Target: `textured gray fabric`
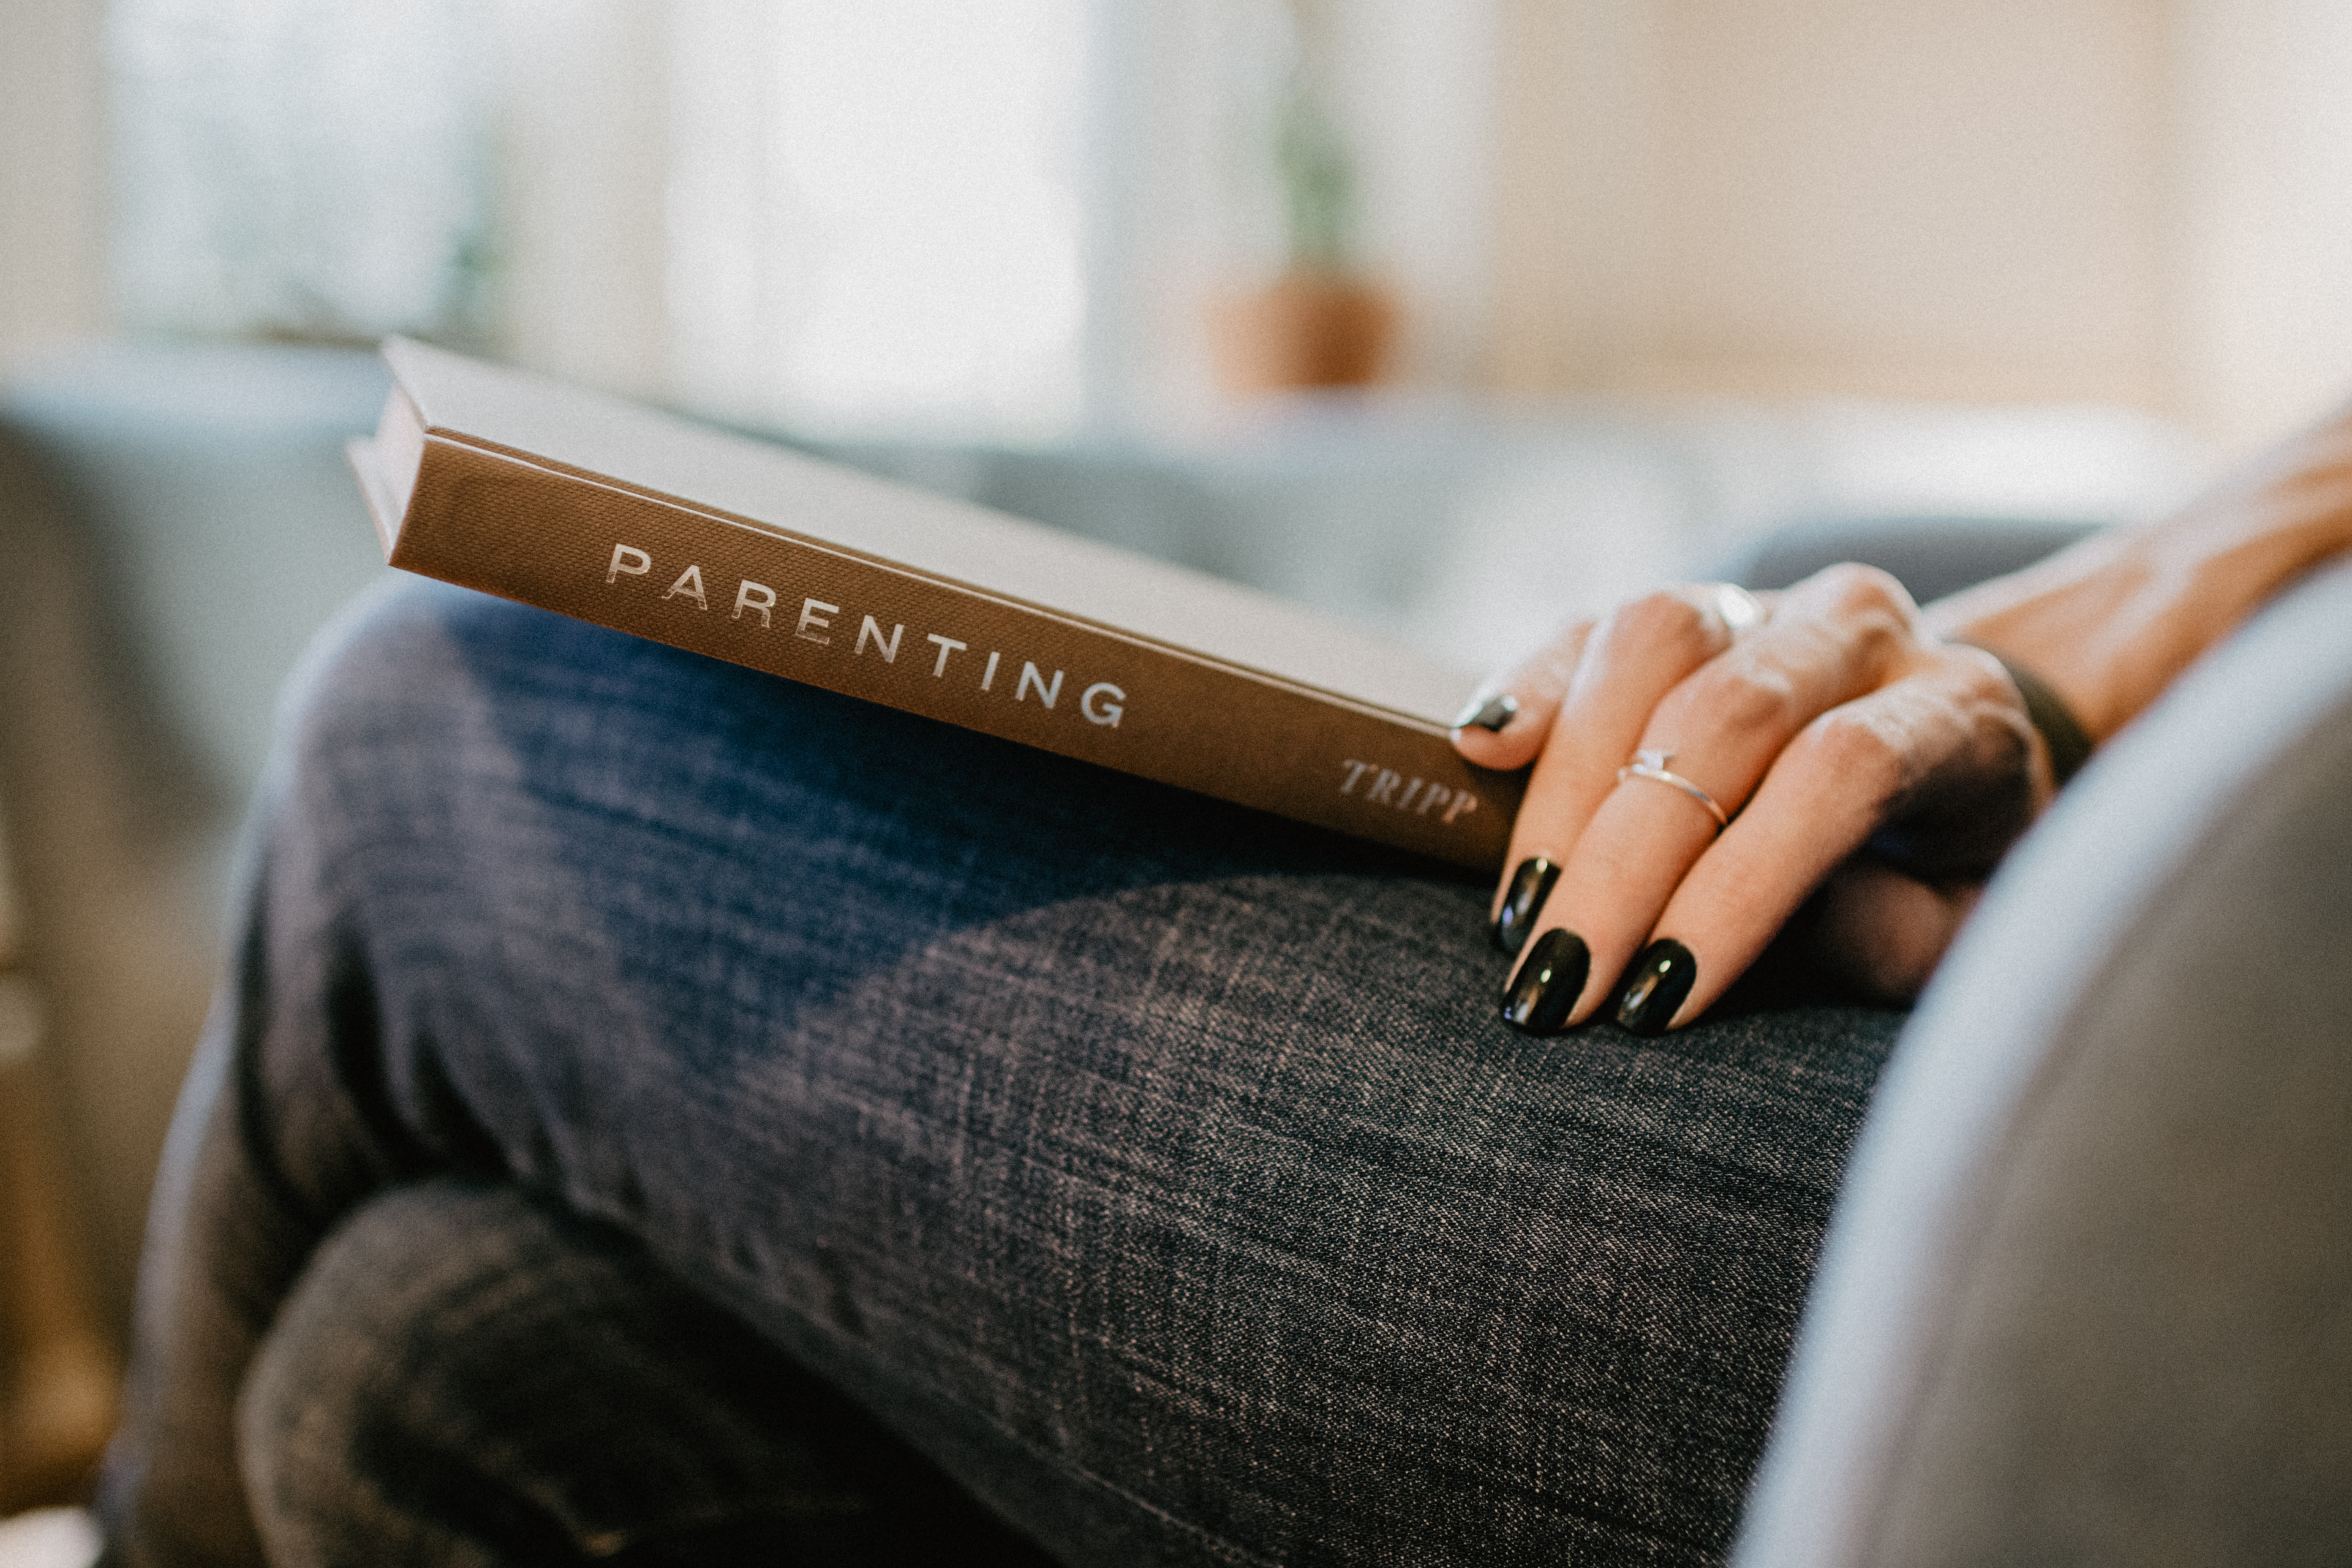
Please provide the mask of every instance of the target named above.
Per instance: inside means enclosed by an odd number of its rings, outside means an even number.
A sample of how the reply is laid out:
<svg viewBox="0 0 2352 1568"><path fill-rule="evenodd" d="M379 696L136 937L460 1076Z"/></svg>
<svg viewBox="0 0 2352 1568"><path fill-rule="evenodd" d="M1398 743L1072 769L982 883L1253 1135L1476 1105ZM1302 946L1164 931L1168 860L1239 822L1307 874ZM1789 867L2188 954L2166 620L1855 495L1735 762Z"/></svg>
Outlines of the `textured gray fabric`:
<svg viewBox="0 0 2352 1568"><path fill-rule="evenodd" d="M1738 1553L1740 1568L1861 1564L2266 1564L2352 1561L2352 568L2310 581L2200 668L2094 766L2001 876L1905 1037L1858 1149Z"/></svg>
<svg viewBox="0 0 2352 1568"><path fill-rule="evenodd" d="M1921 604L2031 564L2088 536L2095 529L2090 524L2010 519L1922 516L1810 520L1789 523L1746 545L1708 574L1754 588L1785 588L1831 565L1853 562L1876 566L1895 575Z"/></svg>
<svg viewBox="0 0 2352 1568"><path fill-rule="evenodd" d="M804 1563L852 1568L950 1561L961 1568L1046 1568L1048 1561L848 1401L656 1266L620 1229L583 1219L517 1187L446 1179L392 1188L331 1232L281 1308L238 1400L238 1449L272 1568L396 1563L476 1568L513 1561L545 1565L583 1554L619 1568L707 1568L717 1563Z"/></svg>

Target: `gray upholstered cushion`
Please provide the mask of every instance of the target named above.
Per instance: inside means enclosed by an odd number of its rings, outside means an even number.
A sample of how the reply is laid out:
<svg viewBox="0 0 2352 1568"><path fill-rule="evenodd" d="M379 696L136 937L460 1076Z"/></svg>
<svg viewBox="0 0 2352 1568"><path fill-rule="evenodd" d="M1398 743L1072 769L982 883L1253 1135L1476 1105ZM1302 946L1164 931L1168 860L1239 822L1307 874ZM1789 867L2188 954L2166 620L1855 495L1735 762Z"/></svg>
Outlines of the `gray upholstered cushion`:
<svg viewBox="0 0 2352 1568"><path fill-rule="evenodd" d="M2094 763L2008 866L1914 1018L1858 1147L1738 1556L1739 1568L1832 1568L1858 1563L2274 1564L2352 1562L2352 565L2308 580L2198 668Z"/></svg>
<svg viewBox="0 0 2352 1568"><path fill-rule="evenodd" d="M1830 565L1855 561L1888 571L1922 604L2030 564L2087 536L2096 530L2088 523L2001 518L1910 517L1810 519L1787 523L1745 545L1706 574L1759 588L1785 588Z"/></svg>

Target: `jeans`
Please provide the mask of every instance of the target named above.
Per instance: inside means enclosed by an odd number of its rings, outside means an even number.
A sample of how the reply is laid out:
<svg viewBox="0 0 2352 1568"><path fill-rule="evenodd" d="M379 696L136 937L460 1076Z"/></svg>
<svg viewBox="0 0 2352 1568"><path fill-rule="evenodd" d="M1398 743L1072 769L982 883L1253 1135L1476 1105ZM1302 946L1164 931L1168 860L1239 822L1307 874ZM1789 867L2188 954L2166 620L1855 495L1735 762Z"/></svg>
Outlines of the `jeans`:
<svg viewBox="0 0 2352 1568"><path fill-rule="evenodd" d="M304 1562L887 1561L919 1540L1072 1563L1699 1563L1721 1558L1758 1458L1841 1167L1900 1016L1832 1005L1738 1013L1653 1041L1603 1026L1534 1039L1499 1023L1483 883L1382 849L480 596L412 584L348 616L298 677L248 840L241 931L165 1157L142 1285L132 1396L102 1500L114 1563Z"/></svg>

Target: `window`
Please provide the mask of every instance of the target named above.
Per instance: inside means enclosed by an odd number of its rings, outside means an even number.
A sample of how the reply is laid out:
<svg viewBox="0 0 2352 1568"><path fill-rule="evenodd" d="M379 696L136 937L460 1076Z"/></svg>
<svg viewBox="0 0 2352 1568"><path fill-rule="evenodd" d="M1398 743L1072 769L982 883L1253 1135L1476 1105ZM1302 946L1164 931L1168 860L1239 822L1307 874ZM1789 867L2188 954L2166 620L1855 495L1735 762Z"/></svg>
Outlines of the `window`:
<svg viewBox="0 0 2352 1568"><path fill-rule="evenodd" d="M114 269L118 305L128 324L186 332L362 339L402 329L477 340L489 329L494 176L486 30L467 0L116 0L110 13L109 55L114 87Z"/></svg>
<svg viewBox="0 0 2352 1568"><path fill-rule="evenodd" d="M677 7L672 37L667 287L675 381L723 407L816 428L893 423L1037 434L1066 426L1077 414L1083 368L1086 0L687 0Z"/></svg>
<svg viewBox="0 0 2352 1568"><path fill-rule="evenodd" d="M480 344L561 374L817 434L1051 439L1090 423L1145 422L1213 403L1204 328L1214 302L1262 287L1285 262L1276 122L1313 10L1364 176L1366 265L1411 300L1407 334L1440 351L1408 358L1409 377L1458 383L1470 370L1484 267L1485 5L1446 0L112 0L119 301L130 324L209 334L360 339L401 330Z"/></svg>

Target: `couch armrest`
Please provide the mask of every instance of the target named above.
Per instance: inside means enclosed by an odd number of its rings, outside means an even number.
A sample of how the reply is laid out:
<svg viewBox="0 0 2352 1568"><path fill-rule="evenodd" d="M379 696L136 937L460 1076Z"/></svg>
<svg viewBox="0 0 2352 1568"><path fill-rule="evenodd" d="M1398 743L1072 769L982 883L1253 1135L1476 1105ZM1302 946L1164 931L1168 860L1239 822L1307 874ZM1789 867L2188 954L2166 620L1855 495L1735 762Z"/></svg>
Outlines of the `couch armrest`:
<svg viewBox="0 0 2352 1568"><path fill-rule="evenodd" d="M1921 604L2032 564L2095 531L2088 523L1966 517L1816 518L1787 523L1741 548L1705 575L1759 589L1786 587L1830 565L1850 561L1875 566L1893 574Z"/></svg>
<svg viewBox="0 0 2352 1568"><path fill-rule="evenodd" d="M2095 759L1998 876L1901 1041L1854 1155L1738 1554L1739 1568L2034 1562L2263 1563L2346 1561L2352 1549L2352 564L2319 572L2211 654Z"/></svg>

